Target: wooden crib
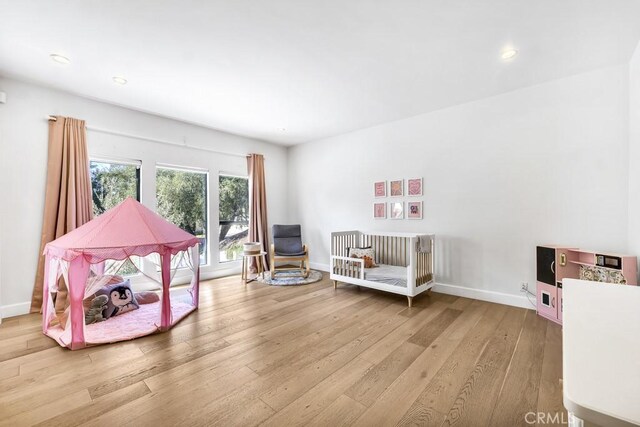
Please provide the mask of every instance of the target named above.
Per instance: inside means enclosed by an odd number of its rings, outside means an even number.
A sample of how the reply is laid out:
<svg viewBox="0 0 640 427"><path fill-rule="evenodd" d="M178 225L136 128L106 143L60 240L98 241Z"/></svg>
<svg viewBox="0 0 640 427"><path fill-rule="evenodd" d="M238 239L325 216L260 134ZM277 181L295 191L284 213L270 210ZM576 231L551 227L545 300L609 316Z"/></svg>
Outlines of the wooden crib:
<svg viewBox="0 0 640 427"><path fill-rule="evenodd" d="M434 275L434 263L435 235L431 234L351 231L331 232L330 278L334 281L334 288L340 282L348 283L403 295L407 295L409 308L412 306L413 297L432 288L435 282ZM370 246L375 252L375 262L378 267L364 269L364 260L357 258L349 258L349 248L365 248ZM423 246L426 239L428 247ZM423 247L419 246L422 240Z"/></svg>

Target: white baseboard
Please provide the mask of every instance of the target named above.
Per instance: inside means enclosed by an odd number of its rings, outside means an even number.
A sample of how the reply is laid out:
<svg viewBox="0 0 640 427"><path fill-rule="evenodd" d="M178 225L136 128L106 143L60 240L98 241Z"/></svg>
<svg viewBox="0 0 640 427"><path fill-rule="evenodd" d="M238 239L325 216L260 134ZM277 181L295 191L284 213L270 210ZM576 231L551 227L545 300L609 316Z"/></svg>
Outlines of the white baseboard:
<svg viewBox="0 0 640 427"><path fill-rule="evenodd" d="M535 310L535 308L531 301L525 296L509 294L495 291L465 287L455 285L436 283L432 291L445 294L480 300L495 303L512 306ZM535 297L533 301L535 304Z"/></svg>
<svg viewBox="0 0 640 427"><path fill-rule="evenodd" d="M325 272L329 272L329 268L330 269L328 264L324 264L312 262L310 262L309 265L311 269L313 269Z"/></svg>
<svg viewBox="0 0 640 427"><path fill-rule="evenodd" d="M435 292L479 300L534 310L535 308L526 296L509 294L495 291L479 289L440 283L436 283L432 290ZM310 268L327 272L329 271L329 265L325 264L310 262ZM536 298L532 298L534 303Z"/></svg>
<svg viewBox="0 0 640 427"><path fill-rule="evenodd" d="M26 302L8 305L0 306L0 319L4 319L21 315L28 314L30 311L31 303L32 302L28 301Z"/></svg>
<svg viewBox="0 0 640 427"><path fill-rule="evenodd" d="M240 274L241 272L241 265L236 265L226 268L207 271L200 271L200 279L201 281L214 279L224 277Z"/></svg>

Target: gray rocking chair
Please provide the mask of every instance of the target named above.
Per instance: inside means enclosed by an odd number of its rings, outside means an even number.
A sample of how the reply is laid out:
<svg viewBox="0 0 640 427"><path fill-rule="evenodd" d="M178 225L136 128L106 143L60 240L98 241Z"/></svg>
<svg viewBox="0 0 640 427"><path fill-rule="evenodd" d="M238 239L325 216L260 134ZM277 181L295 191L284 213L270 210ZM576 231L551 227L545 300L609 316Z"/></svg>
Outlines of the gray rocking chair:
<svg viewBox="0 0 640 427"><path fill-rule="evenodd" d="M309 274L309 257L307 245L302 244L301 225L274 225L272 229L273 238L273 242L270 247L270 265L271 277L274 278L276 271L286 271L299 270L302 276L306 278ZM276 262L290 262L299 263L298 266L287 266L275 267Z"/></svg>

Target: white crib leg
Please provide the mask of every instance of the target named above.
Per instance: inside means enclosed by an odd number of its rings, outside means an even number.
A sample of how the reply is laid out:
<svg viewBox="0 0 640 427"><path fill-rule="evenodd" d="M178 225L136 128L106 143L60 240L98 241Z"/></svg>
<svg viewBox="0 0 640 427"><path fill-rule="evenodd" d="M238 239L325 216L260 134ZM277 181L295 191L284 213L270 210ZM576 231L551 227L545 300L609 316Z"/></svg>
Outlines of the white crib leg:
<svg viewBox="0 0 640 427"><path fill-rule="evenodd" d="M411 308L412 306L413 297L409 296L407 296L408 302L408 307Z"/></svg>

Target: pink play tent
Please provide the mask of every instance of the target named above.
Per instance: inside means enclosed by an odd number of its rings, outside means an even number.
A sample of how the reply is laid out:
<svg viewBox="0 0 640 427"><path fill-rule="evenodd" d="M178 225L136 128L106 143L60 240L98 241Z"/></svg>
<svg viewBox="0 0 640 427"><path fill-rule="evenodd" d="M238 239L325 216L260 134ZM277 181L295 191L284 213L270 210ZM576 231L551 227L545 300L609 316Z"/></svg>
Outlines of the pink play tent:
<svg viewBox="0 0 640 427"><path fill-rule="evenodd" d="M46 245L44 252L46 259L43 292L43 332L57 341L62 346L76 349L91 345L126 340L168 329L198 307L199 289L199 239L167 221L132 198L128 198L120 204L80 227ZM102 322L85 325L83 300L90 298L114 277L113 273L117 273L127 260L149 279L161 285L160 300ZM60 276L65 280L69 294L69 307L63 315L56 314L52 300L56 297ZM187 288L170 289L173 276L178 269L191 271L191 280ZM148 267L143 269L138 267L144 262Z"/></svg>

